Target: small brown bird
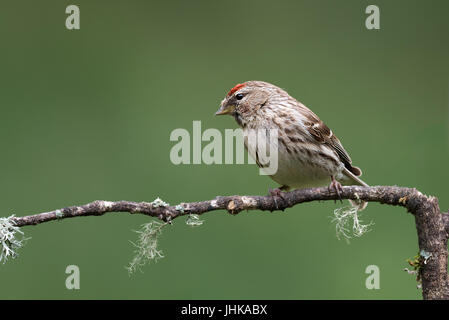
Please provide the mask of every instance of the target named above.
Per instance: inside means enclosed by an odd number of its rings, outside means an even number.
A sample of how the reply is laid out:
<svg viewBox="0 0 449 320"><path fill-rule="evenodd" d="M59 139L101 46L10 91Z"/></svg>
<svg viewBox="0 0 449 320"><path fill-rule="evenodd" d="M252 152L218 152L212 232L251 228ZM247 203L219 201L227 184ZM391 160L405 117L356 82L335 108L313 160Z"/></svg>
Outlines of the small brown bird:
<svg viewBox="0 0 449 320"><path fill-rule="evenodd" d="M333 133L313 112L282 89L270 83L259 81L247 81L232 88L223 100L216 115L231 114L243 130L244 135L247 130L265 130L276 129L278 133L278 167L277 172L269 176L282 186L274 192L270 191L274 195L281 196L281 191L287 191L291 189L315 187L328 185L340 196L341 184L369 186L358 177L362 174L360 169L352 165L351 159L339 140ZM359 208L363 209L367 204L358 204ZM246 139L245 146L248 150Z"/></svg>

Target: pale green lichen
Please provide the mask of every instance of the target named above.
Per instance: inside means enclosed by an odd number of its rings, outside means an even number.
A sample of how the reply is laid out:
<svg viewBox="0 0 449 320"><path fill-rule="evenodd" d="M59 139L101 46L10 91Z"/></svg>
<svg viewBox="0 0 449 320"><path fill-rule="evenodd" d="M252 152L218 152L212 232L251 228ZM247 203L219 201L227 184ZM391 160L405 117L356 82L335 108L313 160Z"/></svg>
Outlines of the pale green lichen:
<svg viewBox="0 0 449 320"><path fill-rule="evenodd" d="M423 263L426 264L427 264L427 262L432 256L432 254L424 250L421 250L420 253L420 255L423 259Z"/></svg>
<svg viewBox="0 0 449 320"><path fill-rule="evenodd" d="M409 259L405 260L409 263L409 265L413 267L413 270L406 268L403 269L409 274L417 276L416 277L417 284L417 288L420 289L422 288L422 277L421 279L422 270L425 266L427 264L428 260L432 258L432 253L430 253L424 250L421 250L417 255L412 258L414 259Z"/></svg>
<svg viewBox="0 0 449 320"><path fill-rule="evenodd" d="M56 210L55 213L56 217L59 219L63 217L64 215L62 211L60 210Z"/></svg>
<svg viewBox="0 0 449 320"><path fill-rule="evenodd" d="M159 198L157 198L152 202L151 203L155 208L160 207L168 207L169 205L170 204L163 201L163 200L158 197Z"/></svg>
<svg viewBox="0 0 449 320"><path fill-rule="evenodd" d="M137 243L130 242L136 247L135 256L126 268L130 274L134 273L136 270L140 270L143 266L152 261L156 261L159 259L164 257L163 252L158 247L158 238L162 231L162 228L170 223L162 223L157 221L153 221L142 225L141 231L134 231L139 234Z"/></svg>
<svg viewBox="0 0 449 320"><path fill-rule="evenodd" d="M175 208L175 210L180 211L178 212L184 213L184 207L183 206L179 204L180 205L176 205Z"/></svg>
<svg viewBox="0 0 449 320"><path fill-rule="evenodd" d="M0 262L5 263L9 258L13 259L17 257L17 250L22 247L29 238L24 238L24 234L19 227L15 226L13 219L14 215L10 215L12 216L6 218L4 217L0 218Z"/></svg>
<svg viewBox="0 0 449 320"><path fill-rule="evenodd" d="M347 241L353 237L359 237L369 231L369 227L374 224L371 222L368 224L363 224L359 217L359 213L358 206L346 206L344 207L335 209L333 215L333 222L335 223L336 233L338 239L343 238Z"/></svg>

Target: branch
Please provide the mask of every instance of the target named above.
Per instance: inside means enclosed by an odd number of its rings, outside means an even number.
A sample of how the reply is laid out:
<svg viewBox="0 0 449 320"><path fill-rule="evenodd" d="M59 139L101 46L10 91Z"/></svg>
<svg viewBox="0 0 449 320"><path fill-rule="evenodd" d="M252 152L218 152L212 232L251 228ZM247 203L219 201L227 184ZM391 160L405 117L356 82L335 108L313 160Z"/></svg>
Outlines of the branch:
<svg viewBox="0 0 449 320"><path fill-rule="evenodd" d="M300 203L322 200L339 200L338 195L327 188L317 188L296 190L282 194L284 198L276 198L272 196L219 196L212 200L198 202L182 203L177 206L165 206L153 203L145 202L121 201L114 202L99 200L80 206L73 206L38 214L14 218L15 224L20 227L30 225L35 225L49 221L82 216L100 216L109 212L127 212L133 214L142 214L154 217L166 222L187 214L196 214L200 215L211 211L226 210L233 215L245 210L256 210L269 211L284 210ZM360 199L366 201L377 202L405 207L409 206L409 211L413 212L411 199L416 199L420 193L415 189L385 186L373 187L344 186L341 195L341 199Z"/></svg>
<svg viewBox="0 0 449 320"><path fill-rule="evenodd" d="M304 189L283 193L282 198L270 196L219 196L212 200L198 202L182 203L176 206L170 206L161 201L147 202L120 201L114 202L98 200L85 205L68 207L48 212L21 217L14 217L13 220L16 226L20 227L39 224L50 221L83 216L100 216L109 212L127 212L133 214L142 214L155 217L165 222L169 222L178 217L189 214L201 214L218 210L225 210L232 214L237 214L244 210L256 210L269 211L284 210L301 203L322 200L339 200L340 198L335 192L325 187L318 188ZM360 200L404 207L415 216L420 251L431 255L419 271L422 280L423 294L424 299L449 299L449 289L447 273L447 242L449 231L449 219L447 214L441 214L437 199L433 197L427 197L416 189L392 186L361 187L357 186L344 186L340 195L342 199Z"/></svg>

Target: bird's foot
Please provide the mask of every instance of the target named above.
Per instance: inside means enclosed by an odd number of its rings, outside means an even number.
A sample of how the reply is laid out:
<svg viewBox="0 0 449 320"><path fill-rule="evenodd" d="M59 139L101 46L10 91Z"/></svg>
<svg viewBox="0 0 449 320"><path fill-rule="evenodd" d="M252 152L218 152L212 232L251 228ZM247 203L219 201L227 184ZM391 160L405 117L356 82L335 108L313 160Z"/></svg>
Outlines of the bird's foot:
<svg viewBox="0 0 449 320"><path fill-rule="evenodd" d="M284 194L283 196L284 190L283 192L284 186L282 186L280 187L275 189L271 189L271 187L268 191L269 195L273 198L275 204L276 210L277 210L281 209L279 208L277 200L279 199L283 202L285 201ZM281 208L282 211L284 211L284 208Z"/></svg>
<svg viewBox="0 0 449 320"><path fill-rule="evenodd" d="M331 177L332 181L328 187L329 192L330 192L334 191L337 195L340 201L341 202L342 202L341 193L343 191L341 183L336 180L332 175ZM336 199L335 202L336 204Z"/></svg>

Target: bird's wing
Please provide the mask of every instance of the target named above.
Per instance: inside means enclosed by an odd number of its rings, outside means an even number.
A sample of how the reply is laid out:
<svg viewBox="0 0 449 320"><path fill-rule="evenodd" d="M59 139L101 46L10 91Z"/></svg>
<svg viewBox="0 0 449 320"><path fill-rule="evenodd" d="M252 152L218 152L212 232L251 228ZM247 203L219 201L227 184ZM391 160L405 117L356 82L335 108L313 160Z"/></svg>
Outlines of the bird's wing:
<svg viewBox="0 0 449 320"><path fill-rule="evenodd" d="M361 170L357 167L352 166L352 161L349 155L342 145L339 140L327 126L324 122L319 119L314 113L310 111L307 115L308 120L304 124L310 134L314 137L316 141L320 143L325 144L333 149L339 157L347 169L351 172L356 176L360 176L362 174Z"/></svg>

